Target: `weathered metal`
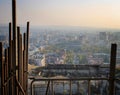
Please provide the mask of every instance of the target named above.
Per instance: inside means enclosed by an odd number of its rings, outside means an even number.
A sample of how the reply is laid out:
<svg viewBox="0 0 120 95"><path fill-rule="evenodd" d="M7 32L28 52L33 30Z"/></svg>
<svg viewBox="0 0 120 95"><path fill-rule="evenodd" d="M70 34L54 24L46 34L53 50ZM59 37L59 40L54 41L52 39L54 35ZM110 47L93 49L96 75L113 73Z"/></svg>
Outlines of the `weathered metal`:
<svg viewBox="0 0 120 95"><path fill-rule="evenodd" d="M3 67L4 69L3 60L3 46L1 41L0 43L0 67L1 79L1 94L4 95L4 86L3 88L4 82L4 72Z"/></svg>
<svg viewBox="0 0 120 95"><path fill-rule="evenodd" d="M29 22L27 22L27 32L24 37L24 50L23 48L22 35L20 33L20 27L16 27L16 0L12 0L12 24L10 21L9 26L9 47L3 50L3 46L1 41L0 44L0 66L1 84L2 84L1 88L2 92L1 95L28 95L27 90L28 90L27 83L28 73L27 75L28 61L28 54L29 32ZM3 54L5 51L5 55Z"/></svg>
<svg viewBox="0 0 120 95"><path fill-rule="evenodd" d="M109 95L115 95L115 74L116 60L117 46L117 44L112 44L111 47L111 52L110 65L110 69L109 82Z"/></svg>

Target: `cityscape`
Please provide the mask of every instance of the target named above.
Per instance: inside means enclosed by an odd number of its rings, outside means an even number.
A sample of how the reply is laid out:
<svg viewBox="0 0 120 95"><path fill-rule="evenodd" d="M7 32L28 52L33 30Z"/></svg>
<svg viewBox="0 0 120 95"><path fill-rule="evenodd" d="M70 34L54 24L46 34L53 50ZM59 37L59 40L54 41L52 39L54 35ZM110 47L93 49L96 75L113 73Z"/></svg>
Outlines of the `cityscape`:
<svg viewBox="0 0 120 95"><path fill-rule="evenodd" d="M80 27L66 28L68 27L42 27L40 28L32 28L30 33L29 44L29 48L28 50L29 54L28 58L29 62L28 68L29 74L30 77L51 78L73 78L94 77L100 77L107 78L109 77L110 65L110 51L111 43L117 42L118 47L116 63L117 68L119 68L120 57L119 48L120 42L119 44L120 39L119 37L120 35L119 30L114 30L96 29L88 28L88 29ZM73 81L72 84L72 95L87 95L87 91L88 81L84 80L80 81ZM101 95L107 95L108 83L106 80L97 80L91 82L91 89L95 89L98 91L92 91L91 95L97 93ZM70 87L69 88L70 84L68 81L55 81L54 83L54 87L53 87L55 91L54 94L57 95L63 95L64 92L65 94L64 95L69 95ZM42 82L38 82L34 84L35 88L34 95L39 95L39 93L41 93L40 95L44 95L47 87L47 83ZM8 47L8 32L7 27L1 27L0 30L5 32L0 32L0 39L4 44L4 48ZM120 73L117 73L117 77L120 77ZM117 94L115 95L119 95L119 90L117 90ZM116 89L120 87L118 83ZM49 93L53 93L51 89ZM24 31L24 28L21 29ZM81 85L83 85L82 87L81 89Z"/></svg>
<svg viewBox="0 0 120 95"><path fill-rule="evenodd" d="M120 1L105 0L95 0L97 1L89 0L84 1L80 0L34 0L36 1L30 0L1 0L0 7L0 65L0 95L120 95L120 23L120 15L119 11L120 9L119 5ZM25 22L27 22L25 26Z"/></svg>

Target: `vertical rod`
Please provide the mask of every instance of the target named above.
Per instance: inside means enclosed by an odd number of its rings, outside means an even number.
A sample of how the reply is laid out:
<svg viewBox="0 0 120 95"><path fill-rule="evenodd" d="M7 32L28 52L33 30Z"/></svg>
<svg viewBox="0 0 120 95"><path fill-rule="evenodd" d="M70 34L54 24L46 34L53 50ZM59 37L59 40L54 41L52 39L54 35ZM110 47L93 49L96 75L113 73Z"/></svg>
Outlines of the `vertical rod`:
<svg viewBox="0 0 120 95"><path fill-rule="evenodd" d="M28 90L28 53L29 41L29 22L27 22L27 29L26 42L26 83L27 81L26 86L26 90ZM26 95L28 95L28 91L26 91Z"/></svg>
<svg viewBox="0 0 120 95"><path fill-rule="evenodd" d="M13 62L14 59L13 54L14 56L13 51L14 53L13 43L13 39L11 42L11 56L10 54L11 58L11 70L12 80L11 81L12 85L11 83L12 87L12 95L15 95L15 90L14 92L15 86L15 76L14 78L15 74L14 65L14 60Z"/></svg>
<svg viewBox="0 0 120 95"><path fill-rule="evenodd" d="M9 47L11 42L12 39L12 35L11 26L11 21L9 24Z"/></svg>
<svg viewBox="0 0 120 95"><path fill-rule="evenodd" d="M13 39L15 42L16 44L16 35L17 37L16 32L16 0L12 0L12 17L13 29ZM16 49L16 46L15 47Z"/></svg>
<svg viewBox="0 0 120 95"><path fill-rule="evenodd" d="M77 90L79 94L80 92L79 93L80 89L79 80L77 83Z"/></svg>
<svg viewBox="0 0 120 95"><path fill-rule="evenodd" d="M17 27L18 37L18 80L21 86L23 87L23 70L21 69L23 69L22 56L22 35L20 33L20 27ZM20 92L19 92L19 95L23 94Z"/></svg>
<svg viewBox="0 0 120 95"><path fill-rule="evenodd" d="M9 78L8 73L8 49L9 48L5 49L5 82L7 82L8 76ZM8 86L10 85L6 84L5 89L7 90L5 91L7 95L8 95L9 91Z"/></svg>
<svg viewBox="0 0 120 95"><path fill-rule="evenodd" d="M23 83L25 92L25 94L27 89L26 88L27 83L26 78L26 34L25 32L23 36L24 38L24 44L23 57L23 62L24 66L23 64L24 74L24 85Z"/></svg>
<svg viewBox="0 0 120 95"><path fill-rule="evenodd" d="M8 55L8 59L9 65L8 63L9 69L9 77L11 77L12 73L11 75L12 71L12 34L11 25L11 21L9 24L9 42ZM12 85L12 78L9 82L9 91L10 95L14 95L11 93L13 92Z"/></svg>
<svg viewBox="0 0 120 95"><path fill-rule="evenodd" d="M110 66L110 70L109 83L109 94L111 95L115 95L115 82L114 84L115 73L116 59L117 45L118 44L112 44L111 47L111 53Z"/></svg>
<svg viewBox="0 0 120 95"><path fill-rule="evenodd" d="M55 82L51 81L52 91L52 95L54 95L54 83Z"/></svg>
<svg viewBox="0 0 120 95"><path fill-rule="evenodd" d="M20 65L22 66L19 66L19 71L20 69L19 73L20 75L18 76L21 76L21 83L20 81L22 88L23 86L23 80L24 82L23 77L23 58L22 45L22 35L20 33L20 63L21 61Z"/></svg>
<svg viewBox="0 0 120 95"><path fill-rule="evenodd" d="M26 50L23 50L23 81L24 79L23 83L23 87L25 92L26 92L26 75L25 68L26 64L25 66L26 60Z"/></svg>
<svg viewBox="0 0 120 95"><path fill-rule="evenodd" d="M4 95L4 86L3 88L4 80L4 76L3 63L3 46L1 41L0 43L0 68L1 80L1 95Z"/></svg>
<svg viewBox="0 0 120 95"><path fill-rule="evenodd" d="M89 91L91 91L90 86L90 80L88 80L88 95L90 95L91 92Z"/></svg>
<svg viewBox="0 0 120 95"><path fill-rule="evenodd" d="M13 23L13 57L15 58L13 59L13 66L14 68L13 68L14 72L16 75L18 74L16 73L16 64L17 64L17 37L16 36L17 36L17 33L16 33L16 0L12 0L12 23ZM17 93L17 85L16 85L16 82L15 82L16 76L14 77L14 88L16 88L14 90L15 91L14 95L18 95L18 93ZM15 90L16 89L16 90Z"/></svg>
<svg viewBox="0 0 120 95"><path fill-rule="evenodd" d="M70 79L70 95L72 95L72 81Z"/></svg>
<svg viewBox="0 0 120 95"><path fill-rule="evenodd" d="M3 67L4 71L4 84L6 81L6 57L7 59L6 54L6 50L5 48L5 53L4 60L3 65L4 63L4 69ZM4 89L4 94L7 95L6 86L5 84Z"/></svg>
<svg viewBox="0 0 120 95"><path fill-rule="evenodd" d="M44 95L48 95L48 92L50 84L50 80L49 80L47 85L46 94Z"/></svg>

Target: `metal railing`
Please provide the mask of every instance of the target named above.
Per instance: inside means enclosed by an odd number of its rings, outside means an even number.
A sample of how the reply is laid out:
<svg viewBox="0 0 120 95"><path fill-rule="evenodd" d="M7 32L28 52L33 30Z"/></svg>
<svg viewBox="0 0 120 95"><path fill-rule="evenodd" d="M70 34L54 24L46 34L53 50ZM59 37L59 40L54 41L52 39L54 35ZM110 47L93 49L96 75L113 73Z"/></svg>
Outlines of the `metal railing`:
<svg viewBox="0 0 120 95"><path fill-rule="evenodd" d="M47 95L85 95L85 94L81 94L79 93L80 91L79 92L80 88L80 84L83 84L85 81L85 83L87 87L83 89L85 89L86 90L86 95L93 95L90 93L94 93L93 92L91 88L91 83L99 82L99 85L102 84L106 85L103 87L107 86L109 88L106 88L106 92L107 91L105 95L110 95L112 94L108 94L111 92L109 87L109 83L110 79L108 78L95 77L91 78L93 77L89 77L73 78L36 78L32 77L34 78L30 78L28 79L32 80L30 84L30 95L44 95L42 94ZM57 91L55 91L55 84L58 83L56 84L61 84L65 85L65 83L66 83L70 86L66 88L68 89L69 93L65 94L65 92L61 92L61 94L60 93L58 94L54 93L57 92L60 89L56 89ZM77 83L75 84L79 83L78 86L76 94L72 92L74 88L73 86L72 88L72 85L73 83ZM118 79L119 78L115 78L114 81L115 83L115 81L119 81L120 83L120 78ZM102 95L102 91L100 94L100 92L96 92L100 95ZM64 89L62 90L61 91L65 90L64 87L64 85L61 89ZM36 88L39 88L39 91L36 91ZM40 90L40 88L45 88L44 90ZM115 95L117 95L116 90L114 94ZM44 82L44 86L40 86L43 85L42 82ZM34 82L40 82L38 83L34 84L36 83ZM117 91L120 91L120 87L119 90ZM102 87L101 88L102 90Z"/></svg>

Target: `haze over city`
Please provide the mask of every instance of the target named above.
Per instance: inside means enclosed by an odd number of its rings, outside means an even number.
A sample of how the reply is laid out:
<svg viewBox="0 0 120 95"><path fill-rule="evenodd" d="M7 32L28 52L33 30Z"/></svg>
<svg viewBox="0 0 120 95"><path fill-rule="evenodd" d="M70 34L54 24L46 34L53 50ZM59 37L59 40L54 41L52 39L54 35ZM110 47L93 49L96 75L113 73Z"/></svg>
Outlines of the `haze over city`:
<svg viewBox="0 0 120 95"><path fill-rule="evenodd" d="M25 25L24 21L25 22L29 20L30 21L32 26L52 26L50 25L59 26L81 26L90 27L109 28L117 28L117 30L120 26L120 11L119 13L120 8L119 3L120 5L120 0L17 0L17 23L20 25ZM7 22L10 22L12 17L11 10L11 0L1 0L0 3L0 24L5 25L9 23Z"/></svg>

